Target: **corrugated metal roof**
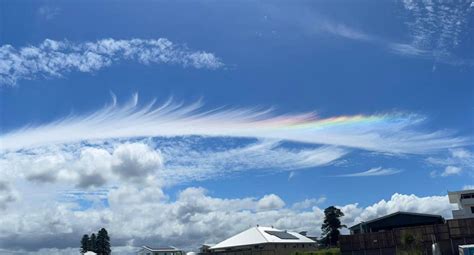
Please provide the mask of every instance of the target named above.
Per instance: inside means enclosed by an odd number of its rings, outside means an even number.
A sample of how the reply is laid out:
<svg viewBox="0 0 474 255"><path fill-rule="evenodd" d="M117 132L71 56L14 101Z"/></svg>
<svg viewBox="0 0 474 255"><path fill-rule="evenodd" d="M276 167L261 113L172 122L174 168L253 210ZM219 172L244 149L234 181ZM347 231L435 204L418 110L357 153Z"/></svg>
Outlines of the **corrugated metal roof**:
<svg viewBox="0 0 474 255"><path fill-rule="evenodd" d="M295 232L285 231L269 227L253 227L240 233L225 240L210 248L211 250L218 249L241 246L261 244L268 243L316 243L312 239ZM274 234L277 232L288 233L284 235L279 235L282 237L290 235L294 237L290 239L288 238L281 238Z"/></svg>
<svg viewBox="0 0 474 255"><path fill-rule="evenodd" d="M437 218L442 219L444 218L440 215L431 214L421 213L409 212L400 211L393 213L370 220L356 224L348 228L353 230L359 228L361 224L366 225L368 225L372 223L384 220L388 218L393 217L399 215L409 215L426 217L433 218Z"/></svg>

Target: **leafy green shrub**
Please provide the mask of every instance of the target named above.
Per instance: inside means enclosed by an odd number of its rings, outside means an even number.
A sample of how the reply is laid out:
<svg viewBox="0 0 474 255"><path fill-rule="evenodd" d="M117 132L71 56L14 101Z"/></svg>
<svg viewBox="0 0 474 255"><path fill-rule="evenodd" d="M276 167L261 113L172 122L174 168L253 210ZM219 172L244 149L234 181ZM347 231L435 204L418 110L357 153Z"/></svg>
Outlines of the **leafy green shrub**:
<svg viewBox="0 0 474 255"><path fill-rule="evenodd" d="M340 249L338 248L331 248L327 249L324 249L312 251L300 252L296 252L292 254L294 255L340 255Z"/></svg>

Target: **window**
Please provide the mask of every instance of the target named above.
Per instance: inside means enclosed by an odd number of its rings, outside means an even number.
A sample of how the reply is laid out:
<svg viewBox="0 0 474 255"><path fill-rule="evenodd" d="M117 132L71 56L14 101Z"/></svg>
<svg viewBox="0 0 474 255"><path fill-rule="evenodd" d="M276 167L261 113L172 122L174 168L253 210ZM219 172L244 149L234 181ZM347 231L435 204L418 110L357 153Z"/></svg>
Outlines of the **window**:
<svg viewBox="0 0 474 255"><path fill-rule="evenodd" d="M461 199L465 199L474 198L474 194L470 193L466 194L461 194Z"/></svg>
<svg viewBox="0 0 474 255"><path fill-rule="evenodd" d="M474 206L472 206L471 209L471 213L474 213Z"/></svg>

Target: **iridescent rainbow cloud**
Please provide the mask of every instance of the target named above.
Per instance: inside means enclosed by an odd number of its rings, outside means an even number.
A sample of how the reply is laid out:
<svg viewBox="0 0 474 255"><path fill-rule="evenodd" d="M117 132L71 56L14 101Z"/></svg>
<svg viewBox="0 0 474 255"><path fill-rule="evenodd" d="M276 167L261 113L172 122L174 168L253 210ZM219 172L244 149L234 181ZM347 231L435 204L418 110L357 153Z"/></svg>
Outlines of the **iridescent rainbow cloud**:
<svg viewBox="0 0 474 255"><path fill-rule="evenodd" d="M94 140L121 139L145 137L168 137L193 135L219 137L252 137L262 139L286 140L314 144L337 146L389 153L407 153L422 154L465 145L471 143L465 138L456 136L446 131L424 131L420 125L425 119L417 115L396 113L390 114L342 116L327 118L319 118L313 113L276 115L270 110L263 110L240 108L204 111L201 102L188 105L178 104L171 99L157 107L154 102L141 107L138 104L138 96L135 94L130 102L122 106L117 105L115 97L113 103L90 114L69 117L45 124L17 129L0 135L0 147L2 151L8 151L34 147Z"/></svg>

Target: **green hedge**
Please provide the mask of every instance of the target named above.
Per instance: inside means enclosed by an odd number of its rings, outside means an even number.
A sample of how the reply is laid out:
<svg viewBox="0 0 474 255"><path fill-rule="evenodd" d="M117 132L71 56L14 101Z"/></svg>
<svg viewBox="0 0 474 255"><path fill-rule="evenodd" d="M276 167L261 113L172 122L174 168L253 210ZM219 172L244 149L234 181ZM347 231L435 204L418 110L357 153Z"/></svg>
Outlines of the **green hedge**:
<svg viewBox="0 0 474 255"><path fill-rule="evenodd" d="M340 249L338 248L331 248L329 249L323 249L315 251L297 252L293 253L293 255L340 255Z"/></svg>

